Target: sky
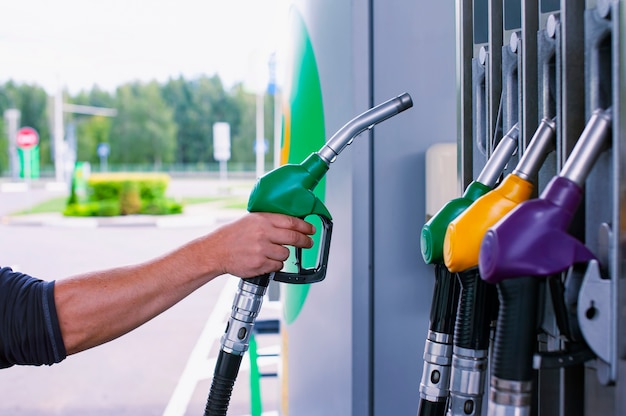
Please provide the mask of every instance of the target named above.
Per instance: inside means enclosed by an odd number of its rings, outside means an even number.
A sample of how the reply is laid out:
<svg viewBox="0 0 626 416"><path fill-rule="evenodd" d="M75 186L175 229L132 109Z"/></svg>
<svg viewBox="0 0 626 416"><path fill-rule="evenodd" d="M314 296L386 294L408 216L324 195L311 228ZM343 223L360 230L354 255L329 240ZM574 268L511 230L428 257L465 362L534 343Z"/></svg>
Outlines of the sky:
<svg viewBox="0 0 626 416"><path fill-rule="evenodd" d="M251 88L263 85L268 77L268 63L271 52L278 52L279 61L286 31L289 0L109 0L98 2L90 0L3 0L0 10L0 83L10 80L40 85L51 94L60 86L73 93L96 86L109 91L126 82L155 80L162 82L182 75L186 78L218 74L227 87L242 81Z"/></svg>

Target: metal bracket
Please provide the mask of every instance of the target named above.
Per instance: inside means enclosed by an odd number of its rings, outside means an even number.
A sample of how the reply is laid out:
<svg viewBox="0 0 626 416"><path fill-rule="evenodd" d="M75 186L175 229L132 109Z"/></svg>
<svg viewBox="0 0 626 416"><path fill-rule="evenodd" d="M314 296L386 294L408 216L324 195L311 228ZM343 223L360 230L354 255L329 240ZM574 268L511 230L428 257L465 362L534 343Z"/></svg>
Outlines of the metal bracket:
<svg viewBox="0 0 626 416"><path fill-rule="evenodd" d="M599 381L606 385L615 381L616 377L614 364L615 350L613 332L615 317L613 313L611 292L612 288L611 280L601 278L599 262L593 259L589 263L583 279L578 299L577 315L581 331L588 345L598 357L596 367Z"/></svg>

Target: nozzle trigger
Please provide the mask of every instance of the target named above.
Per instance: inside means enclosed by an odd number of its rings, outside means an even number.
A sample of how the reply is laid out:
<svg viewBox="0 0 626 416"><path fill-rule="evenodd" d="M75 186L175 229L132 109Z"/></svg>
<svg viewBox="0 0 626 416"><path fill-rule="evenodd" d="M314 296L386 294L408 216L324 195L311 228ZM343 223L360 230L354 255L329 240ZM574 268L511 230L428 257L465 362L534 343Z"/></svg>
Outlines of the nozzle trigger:
<svg viewBox="0 0 626 416"><path fill-rule="evenodd" d="M333 224L331 219L323 215L318 215L322 221L322 232L321 245L319 249L320 255L317 264L314 268L305 268L302 264L302 248L295 248L295 254L296 258L297 272L286 272L280 271L275 273L274 280L279 282L295 284L308 284L323 281L326 275Z"/></svg>

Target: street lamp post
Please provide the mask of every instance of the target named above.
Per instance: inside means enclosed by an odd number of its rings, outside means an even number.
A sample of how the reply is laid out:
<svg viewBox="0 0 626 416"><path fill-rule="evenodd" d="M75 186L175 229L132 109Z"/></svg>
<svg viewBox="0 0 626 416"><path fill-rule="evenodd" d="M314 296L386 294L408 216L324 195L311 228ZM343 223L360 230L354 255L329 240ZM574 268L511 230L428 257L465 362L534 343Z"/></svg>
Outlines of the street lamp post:
<svg viewBox="0 0 626 416"><path fill-rule="evenodd" d="M68 147L64 137L64 120L63 113L65 112L77 114L94 115L109 117L113 117L117 115L117 109L73 104L63 102L63 92L60 85L56 93L54 101L54 126L53 130L54 140L54 152L55 180L60 183L66 183L67 181L65 162L67 158Z"/></svg>

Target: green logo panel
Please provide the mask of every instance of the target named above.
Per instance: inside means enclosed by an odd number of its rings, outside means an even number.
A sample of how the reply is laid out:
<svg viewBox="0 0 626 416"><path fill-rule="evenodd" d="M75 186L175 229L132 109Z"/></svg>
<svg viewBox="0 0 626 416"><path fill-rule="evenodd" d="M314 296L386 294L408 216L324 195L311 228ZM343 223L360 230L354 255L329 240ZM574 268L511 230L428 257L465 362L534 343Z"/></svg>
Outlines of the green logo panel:
<svg viewBox="0 0 626 416"><path fill-rule="evenodd" d="M282 158L282 162L298 164L307 158L311 153L319 150L325 144L324 118L321 87L319 77L318 69L312 44L303 18L293 6L290 15L290 27L291 42L289 49L287 76L291 78L286 83L285 99L289 101L283 105L284 119ZM309 285L285 284L284 313L286 323L290 324L296 320L303 306L309 291ZM314 249L303 251L303 262L306 268L316 264L318 252ZM313 192L323 202L325 193L325 180L322 179ZM322 226L316 216L308 219L320 230ZM319 248L319 233L314 236L315 246Z"/></svg>

